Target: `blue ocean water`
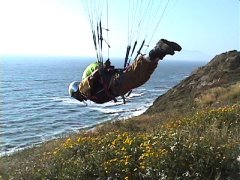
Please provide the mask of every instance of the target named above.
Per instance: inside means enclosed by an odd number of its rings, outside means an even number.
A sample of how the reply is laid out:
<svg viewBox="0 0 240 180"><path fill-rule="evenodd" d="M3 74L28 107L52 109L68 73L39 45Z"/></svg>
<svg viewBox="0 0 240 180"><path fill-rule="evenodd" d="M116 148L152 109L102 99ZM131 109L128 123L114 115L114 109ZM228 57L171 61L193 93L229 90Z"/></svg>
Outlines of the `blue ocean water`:
<svg viewBox="0 0 240 180"><path fill-rule="evenodd" d="M89 101L87 102L88 106L73 99L68 96L68 86L70 82L80 80L84 68L93 60L90 58L65 58L27 57L11 57L0 60L1 80L0 78L1 109L0 120L1 124L0 133L0 148L1 156L29 147L37 145L48 140L64 136L84 128L89 128L106 121L114 120L118 120L142 114L153 102L159 96L191 74L191 72L204 64L204 62L198 61L189 62L185 61L169 61L165 60L160 62L158 67L148 82L139 88L135 89L127 99L127 103L123 104L121 98L117 103L111 102L101 105L96 104ZM116 59L111 62L117 67L123 67L123 62Z"/></svg>

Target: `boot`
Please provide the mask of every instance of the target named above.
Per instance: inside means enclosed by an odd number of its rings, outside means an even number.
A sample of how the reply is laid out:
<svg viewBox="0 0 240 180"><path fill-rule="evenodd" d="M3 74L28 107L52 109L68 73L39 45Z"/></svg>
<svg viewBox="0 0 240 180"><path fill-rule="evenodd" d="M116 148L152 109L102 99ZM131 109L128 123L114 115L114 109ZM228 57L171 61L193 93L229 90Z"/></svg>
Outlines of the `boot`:
<svg viewBox="0 0 240 180"><path fill-rule="evenodd" d="M181 46L174 42L171 42L167 40L163 39L162 39L160 40L159 40L154 49L152 49L149 53L150 60L155 60L156 58L158 59L162 59L167 55L173 55L176 53L173 51L180 51L182 49Z"/></svg>
<svg viewBox="0 0 240 180"><path fill-rule="evenodd" d="M167 54L164 50L159 47L156 47L149 52L149 56L151 61L155 61L157 59L163 59L166 55ZM175 54L174 53L173 49L171 52L171 55Z"/></svg>
<svg viewBox="0 0 240 180"><path fill-rule="evenodd" d="M175 51L181 51L181 49L182 49L180 45L174 42L169 41L165 39L161 39L161 41L160 39L156 45L157 46L161 47L163 50L162 46L163 47L167 45L173 49Z"/></svg>

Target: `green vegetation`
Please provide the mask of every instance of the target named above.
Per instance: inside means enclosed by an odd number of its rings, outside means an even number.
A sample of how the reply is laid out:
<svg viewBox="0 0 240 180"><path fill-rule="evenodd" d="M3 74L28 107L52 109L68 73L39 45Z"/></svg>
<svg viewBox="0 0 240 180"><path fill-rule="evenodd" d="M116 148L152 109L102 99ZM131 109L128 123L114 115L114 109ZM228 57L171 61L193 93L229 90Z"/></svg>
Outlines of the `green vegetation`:
<svg viewBox="0 0 240 180"><path fill-rule="evenodd" d="M16 155L1 158L0 163L5 165L0 168L0 174L3 179L109 179L216 179L235 179L239 177L240 167L240 152L239 148L240 140L240 105L236 104L229 106L200 110L190 115L166 114L144 115L130 120L111 122L97 128L93 131L86 131L67 138L45 144L40 148L36 148L17 153Z"/></svg>

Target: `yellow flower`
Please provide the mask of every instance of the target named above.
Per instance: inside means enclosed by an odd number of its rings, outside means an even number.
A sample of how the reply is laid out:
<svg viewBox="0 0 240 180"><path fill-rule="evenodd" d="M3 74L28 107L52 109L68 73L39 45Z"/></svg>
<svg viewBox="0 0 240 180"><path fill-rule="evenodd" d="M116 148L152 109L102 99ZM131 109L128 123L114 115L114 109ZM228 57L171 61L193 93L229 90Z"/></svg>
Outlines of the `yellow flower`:
<svg viewBox="0 0 240 180"><path fill-rule="evenodd" d="M145 157L149 157L149 153L144 153L143 156Z"/></svg>
<svg viewBox="0 0 240 180"><path fill-rule="evenodd" d="M123 151L127 150L126 149L124 146L120 149Z"/></svg>
<svg viewBox="0 0 240 180"><path fill-rule="evenodd" d="M116 144L116 139L114 139L111 144L115 146Z"/></svg>
<svg viewBox="0 0 240 180"><path fill-rule="evenodd" d="M57 153L57 151L54 151L53 154L56 155Z"/></svg>
<svg viewBox="0 0 240 180"><path fill-rule="evenodd" d="M124 142L126 144L131 145L133 140L131 140L128 136Z"/></svg>
<svg viewBox="0 0 240 180"><path fill-rule="evenodd" d="M109 159L109 163L117 162L117 158L115 158L110 160Z"/></svg>
<svg viewBox="0 0 240 180"><path fill-rule="evenodd" d="M80 143L82 139L80 136L77 140L78 143Z"/></svg>

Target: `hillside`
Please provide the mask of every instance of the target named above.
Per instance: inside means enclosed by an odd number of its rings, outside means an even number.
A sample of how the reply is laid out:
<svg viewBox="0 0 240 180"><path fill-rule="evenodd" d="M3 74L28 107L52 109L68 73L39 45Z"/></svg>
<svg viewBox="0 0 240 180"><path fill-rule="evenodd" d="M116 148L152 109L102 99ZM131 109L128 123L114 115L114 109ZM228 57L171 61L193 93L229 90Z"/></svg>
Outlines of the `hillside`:
<svg viewBox="0 0 240 180"><path fill-rule="evenodd" d="M189 110L208 105L213 106L218 106L229 103L233 103L239 100L240 96L240 51L233 50L216 56L206 65L198 69L194 72L187 78L171 89L166 93L157 98L151 107L147 110L145 114L150 114L158 112L169 111L176 110L180 112L184 112L185 110Z"/></svg>

